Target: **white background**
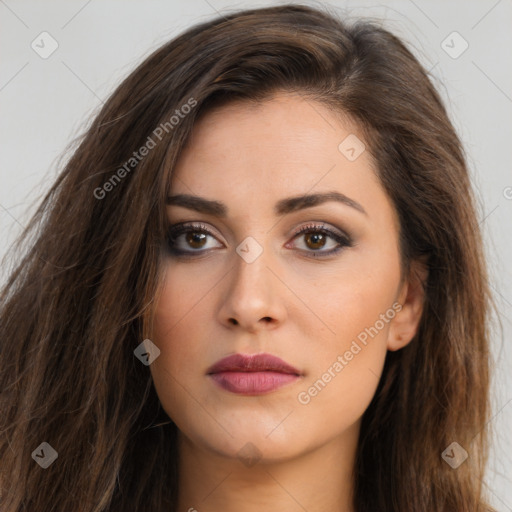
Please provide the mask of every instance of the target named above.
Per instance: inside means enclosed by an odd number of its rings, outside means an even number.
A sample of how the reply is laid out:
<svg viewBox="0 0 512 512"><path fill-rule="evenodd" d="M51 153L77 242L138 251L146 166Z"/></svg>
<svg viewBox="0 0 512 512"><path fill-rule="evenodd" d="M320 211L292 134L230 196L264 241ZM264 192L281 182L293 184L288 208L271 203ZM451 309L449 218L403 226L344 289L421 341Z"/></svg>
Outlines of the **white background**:
<svg viewBox="0 0 512 512"><path fill-rule="evenodd" d="M220 0L152 1L75 0L38 2L32 1L0 0L0 184L0 258L4 254L35 208L37 200L49 187L59 169L57 160L71 141L85 129L87 123L119 82L146 56L161 44L194 24L237 9L258 7L282 2L228 2ZM492 504L500 511L512 511L512 348L510 341L512 330L512 231L511 227L512 207L512 69L509 62L512 52L512 4L510 0L448 1L404 0L379 3L369 1L347 2L333 0L328 3L349 19L363 16L383 20L385 27L404 39L433 77L450 110L452 120L464 143L473 180L480 202L479 216L485 233L486 247L502 328L496 327L493 343L494 366L493 411L488 424L495 437L487 479ZM30 45L44 30L58 42L58 49L46 59L41 58ZM442 49L442 43L455 30L470 46L455 60ZM465 44L457 35L446 40L456 54ZM4 266L1 273L4 279L8 268Z"/></svg>

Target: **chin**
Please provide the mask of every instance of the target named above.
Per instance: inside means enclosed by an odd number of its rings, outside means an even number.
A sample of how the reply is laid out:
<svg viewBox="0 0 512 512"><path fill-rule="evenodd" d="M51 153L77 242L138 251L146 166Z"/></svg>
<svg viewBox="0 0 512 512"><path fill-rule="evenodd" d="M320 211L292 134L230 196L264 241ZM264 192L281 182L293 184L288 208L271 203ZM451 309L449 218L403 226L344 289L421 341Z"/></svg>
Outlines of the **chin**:
<svg viewBox="0 0 512 512"><path fill-rule="evenodd" d="M292 459L311 448L310 443L305 437L300 428L298 432L293 433L289 431L275 428L275 424L270 428L262 424L260 428L250 422L242 422L235 425L223 424L229 434L221 428L213 430L209 424L206 431L196 432L185 435L190 443L197 445L223 458L230 459L239 459L243 465L250 467L256 463L277 463Z"/></svg>

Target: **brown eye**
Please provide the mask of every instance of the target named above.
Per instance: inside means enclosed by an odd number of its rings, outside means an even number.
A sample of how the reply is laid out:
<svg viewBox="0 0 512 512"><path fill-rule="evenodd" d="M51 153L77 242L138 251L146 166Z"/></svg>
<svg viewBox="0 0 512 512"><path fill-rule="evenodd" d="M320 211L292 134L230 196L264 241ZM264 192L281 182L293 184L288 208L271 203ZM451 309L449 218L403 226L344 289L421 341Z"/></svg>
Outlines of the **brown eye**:
<svg viewBox="0 0 512 512"><path fill-rule="evenodd" d="M211 248L207 247L209 237L215 239L215 237L204 224L196 225L185 225L181 224L170 228L167 237L167 246L172 254L181 255L192 255L205 253Z"/></svg>
<svg viewBox="0 0 512 512"><path fill-rule="evenodd" d="M187 244L194 248L199 249L203 248L205 244L206 239L208 235L201 232L196 232L190 231L185 234L185 239Z"/></svg>
<svg viewBox="0 0 512 512"><path fill-rule="evenodd" d="M167 237L167 245L170 252L174 255L188 257L200 256L208 252L215 247L208 247L208 238L218 240L205 224L193 225L179 224L169 229ZM302 227L295 235L293 239L301 238L302 234L303 247L298 250L316 258L334 255L345 247L353 247L351 237L327 228L323 225L310 225ZM222 248L222 244L215 246Z"/></svg>
<svg viewBox="0 0 512 512"><path fill-rule="evenodd" d="M314 249L320 249L324 247L326 242L326 237L327 236L322 233L306 233L304 237L304 239L309 248Z"/></svg>
<svg viewBox="0 0 512 512"><path fill-rule="evenodd" d="M303 237L305 249L300 249L309 254L314 257L327 257L335 254L345 247L352 247L353 243L350 237L327 228L323 224L319 225L308 225L301 228L296 234L294 239ZM336 243L329 248L329 239ZM327 246L328 250L322 250Z"/></svg>

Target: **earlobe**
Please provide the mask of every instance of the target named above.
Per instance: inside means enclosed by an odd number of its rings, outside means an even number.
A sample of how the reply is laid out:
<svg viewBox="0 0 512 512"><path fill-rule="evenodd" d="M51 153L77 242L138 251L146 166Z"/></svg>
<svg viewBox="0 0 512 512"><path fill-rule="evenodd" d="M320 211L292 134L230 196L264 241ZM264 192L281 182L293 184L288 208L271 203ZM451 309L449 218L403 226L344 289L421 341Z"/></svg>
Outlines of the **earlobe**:
<svg viewBox="0 0 512 512"><path fill-rule="evenodd" d="M425 288L428 277L428 266L425 260L415 260L411 262L409 277L404 282L399 293L397 300L402 307L390 323L390 328L388 332L387 347L389 351L396 351L406 346L414 337L417 332L423 311L425 298Z"/></svg>

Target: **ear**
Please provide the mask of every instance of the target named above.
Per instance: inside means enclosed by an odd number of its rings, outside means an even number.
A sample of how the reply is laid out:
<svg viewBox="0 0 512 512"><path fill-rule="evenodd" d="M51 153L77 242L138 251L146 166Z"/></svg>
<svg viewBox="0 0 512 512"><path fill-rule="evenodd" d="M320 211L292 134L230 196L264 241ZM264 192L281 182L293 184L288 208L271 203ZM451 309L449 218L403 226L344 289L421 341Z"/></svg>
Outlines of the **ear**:
<svg viewBox="0 0 512 512"><path fill-rule="evenodd" d="M401 305L401 309L397 309L397 313L390 323L390 328L388 332L387 346L388 350L395 351L405 347L414 337L418 329L423 310L425 295L424 289L428 278L428 267L426 259L416 259L411 262L409 276L405 279L398 293L397 302Z"/></svg>

